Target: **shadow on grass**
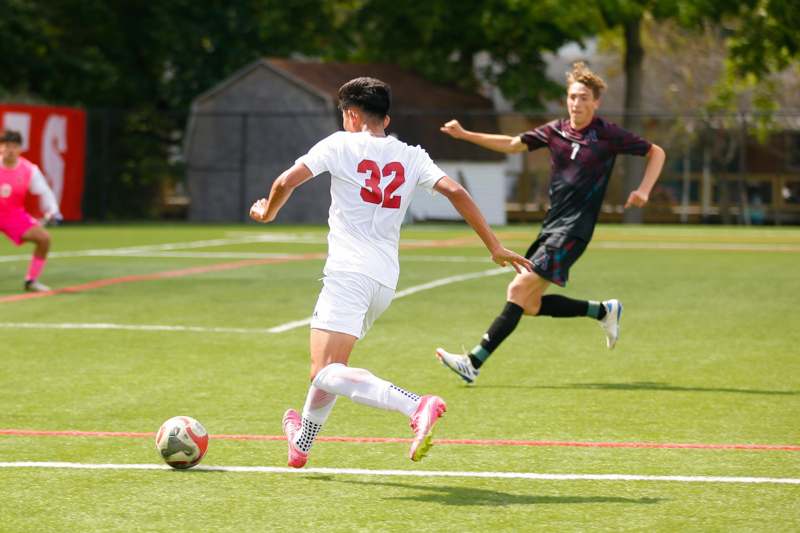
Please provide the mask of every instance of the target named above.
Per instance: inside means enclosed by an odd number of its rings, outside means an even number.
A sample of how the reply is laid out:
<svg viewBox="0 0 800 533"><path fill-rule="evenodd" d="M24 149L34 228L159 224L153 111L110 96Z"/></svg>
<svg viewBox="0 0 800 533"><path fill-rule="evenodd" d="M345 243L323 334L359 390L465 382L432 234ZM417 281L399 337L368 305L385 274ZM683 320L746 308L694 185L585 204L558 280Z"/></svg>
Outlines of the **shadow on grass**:
<svg viewBox="0 0 800 533"><path fill-rule="evenodd" d="M451 486L421 485L409 483L366 481L339 479L328 476L314 476L308 479L373 487L387 487L405 489L418 492L412 495L402 496L384 496L385 499L415 501L427 503L438 503L443 505L466 506L499 506L522 505L619 503L620 504L657 504L663 500L658 498L640 498L636 499L619 497L599 496L563 496L521 495L485 489Z"/></svg>
<svg viewBox="0 0 800 533"><path fill-rule="evenodd" d="M658 382L633 382L629 383L576 383L561 385L491 385L477 387L489 389L495 388L502 389L522 388L527 389L576 389L599 390L630 391L658 391L681 392L702 392L748 394L765 395L780 395L785 396L800 395L800 391L783 390L785 391L773 390L743 389L731 388L703 387L687 387Z"/></svg>

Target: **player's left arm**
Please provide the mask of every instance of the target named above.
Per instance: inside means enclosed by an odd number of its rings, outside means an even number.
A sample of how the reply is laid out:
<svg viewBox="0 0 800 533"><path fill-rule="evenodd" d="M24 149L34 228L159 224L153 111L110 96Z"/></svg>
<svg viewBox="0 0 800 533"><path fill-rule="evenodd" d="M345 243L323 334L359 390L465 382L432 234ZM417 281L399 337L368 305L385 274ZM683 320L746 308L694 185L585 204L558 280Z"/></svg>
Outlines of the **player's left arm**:
<svg viewBox="0 0 800 533"><path fill-rule="evenodd" d="M29 186L29 189L32 194L39 196L40 207L45 216L45 221L49 222L54 220L58 221L62 219L58 203L44 176L38 167L34 167Z"/></svg>
<svg viewBox="0 0 800 533"><path fill-rule="evenodd" d="M447 176L444 176L436 182L433 188L448 199L455 208L479 236L490 253L493 261L501 266L505 266L509 264L520 274L523 270L532 272L532 263L527 259L504 247L488 224L477 205L464 187Z"/></svg>
<svg viewBox="0 0 800 533"><path fill-rule="evenodd" d="M258 200L251 206L249 214L253 220L264 223L268 223L274 220L280 210L296 188L313 177L311 170L303 163L298 162L288 169L283 172L273 183L268 198L263 198Z"/></svg>
<svg viewBox="0 0 800 533"><path fill-rule="evenodd" d="M646 155L647 161L644 176L638 188L631 192L624 207L627 208L632 206L637 207L642 207L647 204L651 192L662 171L666 156L665 151L658 145L652 144L650 149Z"/></svg>

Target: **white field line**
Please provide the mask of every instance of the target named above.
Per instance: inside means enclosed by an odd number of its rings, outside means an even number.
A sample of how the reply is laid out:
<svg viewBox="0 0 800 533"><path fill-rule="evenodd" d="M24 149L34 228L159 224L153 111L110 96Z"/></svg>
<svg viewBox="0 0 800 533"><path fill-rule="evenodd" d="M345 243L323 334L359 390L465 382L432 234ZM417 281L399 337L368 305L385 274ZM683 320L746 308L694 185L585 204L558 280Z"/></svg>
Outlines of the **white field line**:
<svg viewBox="0 0 800 533"><path fill-rule="evenodd" d="M423 284L415 286L396 292L393 300L401 298L423 291L453 283L497 275L513 271L508 268L493 268L488 270L477 272L446 277Z"/></svg>
<svg viewBox="0 0 800 533"><path fill-rule="evenodd" d="M219 472L288 474L319 474L396 477L422 477L508 479L523 479L543 481L633 481L699 483L771 484L800 485L800 479L794 478L743 477L715 476L677 476L616 474L553 474L522 472L458 471L392 470L381 470L342 468L311 468L297 469L285 467L251 466L198 466L192 470ZM86 469L91 470L157 470L162 471L171 470L169 466L158 464L100 464L65 462L22 462L0 462L0 468Z"/></svg>
<svg viewBox="0 0 800 533"><path fill-rule="evenodd" d="M270 328L245 328L166 325L137 325L106 323L66 323L12 322L0 322L0 328L13 329L45 329L68 330L117 330L179 332L220 333L242 333L249 334L280 333L310 324L311 318L308 318L289 322ZM419 285L410 287L396 293L394 297L395 300L427 290L457 282L497 275L510 271L510 269L496 268L489 270L443 278Z"/></svg>
<svg viewBox="0 0 800 533"><path fill-rule="evenodd" d="M129 251L119 252L115 251L106 253L102 251L94 251L92 253L76 252L53 253L50 257L119 257L142 258L208 259L280 259L296 257L296 254L280 253L234 252L215 252L153 251ZM400 259L402 263L411 262L491 263L489 257L477 256L401 255ZM29 260L31 256L0 256L0 262L25 261Z"/></svg>
<svg viewBox="0 0 800 533"><path fill-rule="evenodd" d="M185 332L212 333L270 333L269 329L263 328L206 327L201 326L139 325L104 323L41 323L19 322L0 323L0 328L13 329L39 329L62 330L119 330L142 331Z"/></svg>
<svg viewBox="0 0 800 533"><path fill-rule="evenodd" d="M55 258L88 257L117 257L121 256L142 257L136 254L145 254L155 252L160 252L242 244L260 243L311 244L327 244L327 239L314 235L275 233L265 233L232 238L202 240L127 247L82 250L67 252L52 252L48 257ZM13 255L0 256L0 262L25 261L30 259L30 255L17 254Z"/></svg>
<svg viewBox="0 0 800 533"><path fill-rule="evenodd" d="M120 257L143 258L186 258L193 259L197 258L206 259L256 259L291 258L296 256L296 254L279 253L259 253L237 252L189 252L173 251L159 252L155 251L153 252L134 252L99 254L92 254L92 257Z"/></svg>
<svg viewBox="0 0 800 533"><path fill-rule="evenodd" d="M489 270L473 273L447 277L432 281L421 285L413 286L395 293L393 301L423 291L435 288L453 283L502 274L510 271L510 269L502 268L494 268ZM309 325L311 321L311 316L305 319L289 322L274 327L267 330L271 333L280 333L301 327Z"/></svg>
<svg viewBox="0 0 800 533"><path fill-rule="evenodd" d="M691 242L654 242L632 241L595 241L590 244L590 248L614 250L678 250L711 251L774 252L800 252L800 245L790 244L775 244L737 243Z"/></svg>
<svg viewBox="0 0 800 533"><path fill-rule="evenodd" d="M261 258L286 257L288 254L258 254L228 252L164 253L182 250L239 244L261 243L306 244L325 244L327 240L316 235L282 233L278 234L267 233L259 235L251 235L233 238L192 241L128 247L82 250L67 252L52 252L49 256L53 258L98 257L129 257L144 258L148 257L191 258ZM726 243L702 242L687 243L683 242L613 241L594 241L590 246L595 249L618 250L688 250L711 251L756 252L785 252L800 253L800 245L788 244ZM30 254L0 255L0 263L30 260ZM437 261L436 256L404 256L404 260L421 260ZM403 243L416 243L429 241L404 240ZM453 259L454 262L466 262L459 259Z"/></svg>
<svg viewBox="0 0 800 533"><path fill-rule="evenodd" d="M221 252L176 252L143 252L120 254L110 254L109 257L118 256L141 258L193 258L232 259L254 259L293 258L298 254L276 253ZM399 260L403 263L409 262L482 263L491 264L491 260L486 256L471 256L401 255Z"/></svg>
<svg viewBox="0 0 800 533"><path fill-rule="evenodd" d="M448 256L444 255L440 256L436 255L411 255L406 254L398 256L401 263L412 262L442 262L465 263L482 263L491 264L492 262L488 255L482 256Z"/></svg>

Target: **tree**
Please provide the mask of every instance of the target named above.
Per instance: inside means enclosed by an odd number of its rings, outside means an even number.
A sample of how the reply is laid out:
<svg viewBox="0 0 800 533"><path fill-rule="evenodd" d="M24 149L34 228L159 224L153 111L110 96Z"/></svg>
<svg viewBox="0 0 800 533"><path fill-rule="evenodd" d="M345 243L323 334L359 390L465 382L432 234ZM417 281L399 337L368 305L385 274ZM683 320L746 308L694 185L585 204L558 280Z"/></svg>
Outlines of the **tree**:
<svg viewBox="0 0 800 533"><path fill-rule="evenodd" d="M702 17L697 11L659 22L647 14L643 20L643 42L646 56L644 64L645 86L665 91L660 95L645 94L645 100L657 101L660 109L678 114L671 133L677 145L684 148L684 167L690 159L688 149L701 147L703 156L694 160L695 168L703 167L703 206L708 207L711 194L710 176L712 163L717 170L739 168L737 182L726 183L727 171L716 174L721 219L726 223L734 220L730 208L732 203L739 203L741 221L747 222L747 186L744 176L746 165L744 142L753 135L763 143L781 127L779 108L800 109L800 94L797 89L800 78L800 70L788 68L778 72L779 64L757 74L740 69L731 42L743 42L736 32L744 28L738 10L735 15L706 11ZM601 35L603 46L609 48L609 57L619 57L625 52L621 29ZM774 150L774 146L763 146L760 150ZM664 140L665 130L658 132ZM672 153L673 161L680 154Z"/></svg>
<svg viewBox="0 0 800 533"><path fill-rule="evenodd" d="M642 110L644 73L643 69L645 52L642 43L641 29L643 17L648 13L658 19L664 19L679 16L679 0L601 0L594 4L606 29L620 28L624 36L624 60L625 82L624 110L623 127L634 132L642 132ZM643 174L645 163L642 158L624 158L624 191L631 191L637 187ZM642 210L626 210L623 216L625 222L639 223L643 218Z"/></svg>
<svg viewBox="0 0 800 533"><path fill-rule="evenodd" d="M606 28L620 28L624 36L625 104L624 126L631 131L641 131L644 49L642 45L641 28L643 17L647 14L658 20L673 19L690 28L701 29L706 22L727 19L733 27L728 43L731 56L731 72L727 86L729 97L733 92L733 79L753 75L758 80L784 68L800 53L800 3L796 0L744 0L737 2L722 0L601 0L586 7L597 9ZM624 182L626 191L635 188L643 170L644 161L626 157ZM638 210L625 212L625 222L640 222L643 214ZM761 102L768 103L770 98L761 98Z"/></svg>
<svg viewBox="0 0 800 533"><path fill-rule="evenodd" d="M181 135L192 99L249 62L264 56L283 56L296 52L319 56L336 44L335 15L339 2L306 0L226 0L157 2L82 0L51 2L40 0L7 0L0 23L6 53L0 54L0 95L22 96L26 99L86 107L93 111L89 116L90 130L105 132L104 163L89 162L87 215L102 217L105 211L125 217L149 215L160 182L180 174L169 156L181 145Z"/></svg>
<svg viewBox="0 0 800 533"><path fill-rule="evenodd" d="M727 2L723 0L707 0L695 4L690 2L683 14L684 21L692 25L702 18L720 21L729 29L730 35L728 41L732 71L739 77L753 75L761 79L784 69L800 57L800 0L746 0L738 2Z"/></svg>
<svg viewBox="0 0 800 533"><path fill-rule="evenodd" d="M113 210L126 216L142 215L153 186L165 176L178 174L169 157L179 144L191 100L255 58L296 54L333 59L392 62L412 69L435 81L453 83L474 91L483 81L497 85L519 110L541 109L547 100L563 95L563 86L547 78L542 53L594 35L608 28L620 28L625 36L626 126L636 131L641 105L643 49L641 43L642 16L677 20L691 28L706 20L725 20L730 27L731 72L738 77L749 75L761 79L797 58L800 38L798 0L596 0L559 1L483 0L404 2L386 0L224 0L159 2L83 0L4 0L0 25L4 53L0 57L0 96L113 110L115 114L89 116L92 129L104 131L116 148L106 167L89 164L93 172L118 188L106 195ZM628 173L628 187L633 187L641 172ZM626 158L626 164L638 164L638 159Z"/></svg>
<svg viewBox="0 0 800 533"><path fill-rule="evenodd" d="M566 8L559 1L522 2L515 0L497 0L453 2L449 0L430 0L426 2L399 2L388 0L361 0L353 3L341 26L348 39L348 46L341 51L342 58L366 61L391 62L416 71L434 81L455 84L474 91L482 81L496 84L518 109L541 109L545 101L563 94L563 87L547 78L542 51L555 51L566 43L578 40L584 35L585 13ZM481 56L486 60L476 73L476 64Z"/></svg>

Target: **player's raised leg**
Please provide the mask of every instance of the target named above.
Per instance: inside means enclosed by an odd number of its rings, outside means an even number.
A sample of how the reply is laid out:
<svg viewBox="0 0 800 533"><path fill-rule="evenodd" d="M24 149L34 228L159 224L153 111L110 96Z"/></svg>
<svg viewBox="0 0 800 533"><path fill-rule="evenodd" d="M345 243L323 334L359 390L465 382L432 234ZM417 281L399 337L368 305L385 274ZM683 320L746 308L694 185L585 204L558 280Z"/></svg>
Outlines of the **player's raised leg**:
<svg viewBox="0 0 800 533"><path fill-rule="evenodd" d="M436 423L446 410L446 404L440 397L429 395L421 397L375 375L365 369L349 367L340 363L332 363L321 370L314 380L314 385L323 390L341 396L346 396L355 402L372 407L399 412L409 417L414 437L409 454L411 460L418 461L426 455L431 445L431 434Z"/></svg>
<svg viewBox="0 0 800 533"><path fill-rule="evenodd" d="M538 316L550 316L556 318L589 317L598 320L606 335L607 347L613 349L619 337L622 308L621 301L614 299L604 301L576 300L560 295L547 295L542 297Z"/></svg>
<svg viewBox="0 0 800 533"><path fill-rule="evenodd" d="M535 315L538 311L543 293L547 288L550 282L534 272L524 272L516 275L508 287L506 304L481 338L480 342L467 354L463 355L449 353L441 348L437 349L437 356L442 363L468 383L473 383L479 374L479 369L499 346L516 328L523 314Z"/></svg>
<svg viewBox="0 0 800 533"><path fill-rule="evenodd" d="M372 407L399 412L409 417L414 436L410 452L411 459L416 461L424 457L430 447L430 437L434 426L446 409L444 401L437 396L419 396L378 377L364 368L349 368L346 364L357 337L348 334L325 330L311 329L312 381L301 418L294 410L288 410L284 416L283 423L288 443L288 465L299 468L306 464L310 449L332 409L337 396L345 396L358 403Z"/></svg>

